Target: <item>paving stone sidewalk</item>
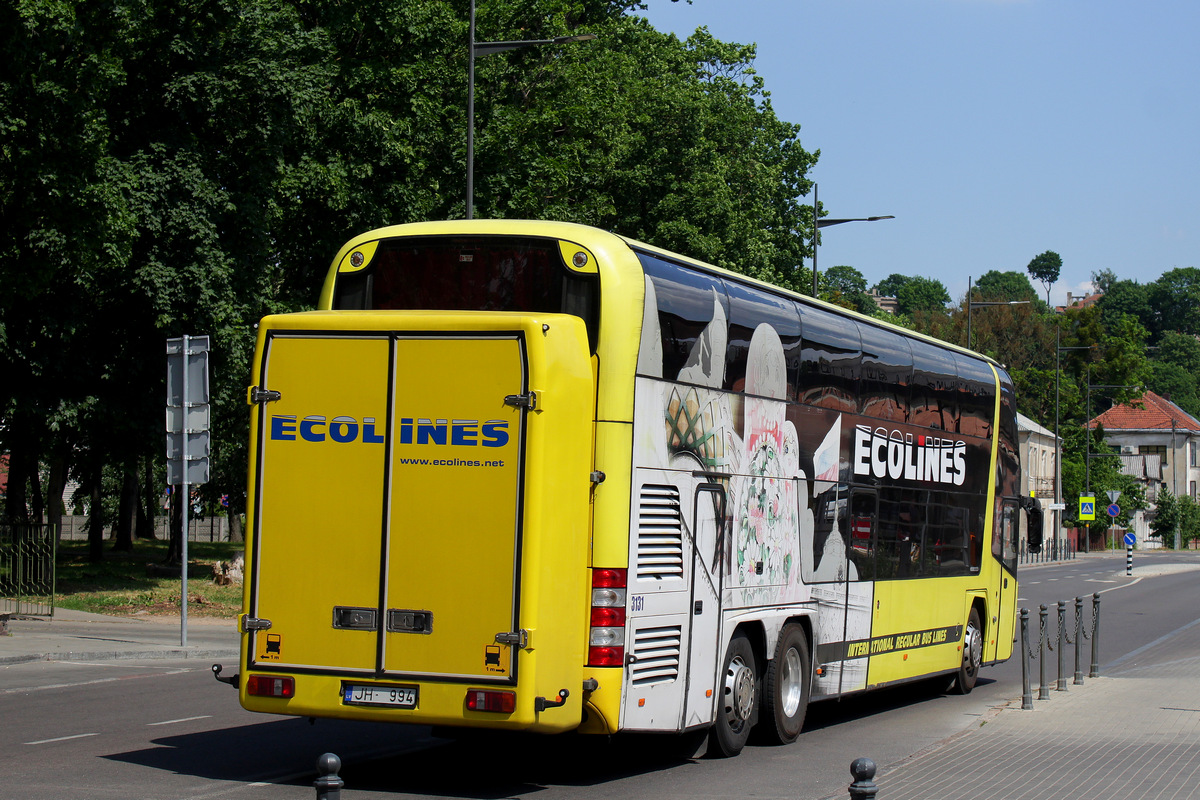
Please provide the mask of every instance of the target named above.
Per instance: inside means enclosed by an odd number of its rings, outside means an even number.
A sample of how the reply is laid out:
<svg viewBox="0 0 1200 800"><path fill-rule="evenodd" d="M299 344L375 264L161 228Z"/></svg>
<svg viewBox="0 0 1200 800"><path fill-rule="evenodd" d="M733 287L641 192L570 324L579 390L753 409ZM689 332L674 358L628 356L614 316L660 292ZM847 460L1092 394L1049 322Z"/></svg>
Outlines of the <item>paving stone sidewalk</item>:
<svg viewBox="0 0 1200 800"><path fill-rule="evenodd" d="M1106 667L1110 674L1086 679L1081 687L1069 681L1067 692L1051 691L1049 700L1037 700L1037 686L1033 687L1034 710L1022 710L1020 700L1013 701L984 722L898 764L881 765L875 778L878 789L877 800L961 800L981 798L992 800L1162 800L1200 797L1200 620L1173 633L1170 651L1161 640ZM1179 657L1183 645L1187 656Z"/></svg>

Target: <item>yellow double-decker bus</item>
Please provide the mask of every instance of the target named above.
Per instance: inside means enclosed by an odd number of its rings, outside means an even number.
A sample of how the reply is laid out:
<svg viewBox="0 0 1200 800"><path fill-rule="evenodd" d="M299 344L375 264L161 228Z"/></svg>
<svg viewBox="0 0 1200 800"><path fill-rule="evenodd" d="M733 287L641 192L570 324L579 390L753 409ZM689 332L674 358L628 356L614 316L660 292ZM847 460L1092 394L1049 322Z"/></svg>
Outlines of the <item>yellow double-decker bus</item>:
<svg viewBox="0 0 1200 800"><path fill-rule="evenodd" d="M277 714L548 732L709 732L710 753L736 755L755 725L779 743L798 737L808 703L939 675L970 692L981 667L1010 658L1013 648L1019 463L1013 383L1000 365L978 354L598 229L564 223L476 220L395 226L357 236L335 256L316 311L267 317L260 323L253 372L249 532L240 678L235 680L246 709Z"/></svg>

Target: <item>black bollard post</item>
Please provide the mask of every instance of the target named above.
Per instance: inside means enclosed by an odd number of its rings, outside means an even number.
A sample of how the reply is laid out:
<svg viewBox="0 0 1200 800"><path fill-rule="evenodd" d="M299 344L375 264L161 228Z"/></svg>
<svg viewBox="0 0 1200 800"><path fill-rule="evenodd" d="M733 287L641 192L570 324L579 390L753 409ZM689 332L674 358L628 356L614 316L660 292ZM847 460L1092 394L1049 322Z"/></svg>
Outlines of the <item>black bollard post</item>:
<svg viewBox="0 0 1200 800"><path fill-rule="evenodd" d="M1033 706L1028 664L1030 653L1028 645L1028 632L1029 610L1025 608L1020 608L1022 673L1023 683L1022 710L1031 710Z"/></svg>
<svg viewBox="0 0 1200 800"><path fill-rule="evenodd" d="M1093 593L1093 624L1091 656L1091 662L1089 676L1093 678L1099 677L1099 665L1098 661L1099 639L1099 629L1100 597L1099 593Z"/></svg>
<svg viewBox="0 0 1200 800"><path fill-rule="evenodd" d="M337 774L342 765L339 757L332 753L325 753L317 758L317 769L319 777L314 782L317 800L340 800L340 791L344 786L344 782Z"/></svg>
<svg viewBox="0 0 1200 800"><path fill-rule="evenodd" d="M1047 682L1045 653L1046 645L1046 624L1048 613L1047 604L1040 604L1040 611L1039 638L1039 689L1038 700L1048 699L1049 695L1049 690Z"/></svg>
<svg viewBox="0 0 1200 800"><path fill-rule="evenodd" d="M872 800L876 796L878 788L873 779L876 773L876 765L870 758L858 758L853 761L850 768L854 781L848 788L850 800Z"/></svg>
<svg viewBox="0 0 1200 800"><path fill-rule="evenodd" d="M1075 647L1074 678L1073 683L1081 686L1084 682L1081 668L1082 648L1082 612L1083 598L1078 595L1075 599Z"/></svg>
<svg viewBox="0 0 1200 800"><path fill-rule="evenodd" d="M1065 624L1066 602L1061 600L1058 603L1058 669L1056 685L1056 691L1067 691L1065 671L1065 650L1064 646L1066 638Z"/></svg>

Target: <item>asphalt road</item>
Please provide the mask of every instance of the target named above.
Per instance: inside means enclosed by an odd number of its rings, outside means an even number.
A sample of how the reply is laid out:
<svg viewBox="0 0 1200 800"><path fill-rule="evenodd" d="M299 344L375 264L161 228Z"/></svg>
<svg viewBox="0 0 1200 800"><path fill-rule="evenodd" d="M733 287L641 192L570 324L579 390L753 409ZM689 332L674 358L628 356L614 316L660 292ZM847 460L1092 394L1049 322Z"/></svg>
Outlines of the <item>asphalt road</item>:
<svg viewBox="0 0 1200 800"><path fill-rule="evenodd" d="M491 798L537 796L542 800L606 800L615 796L662 799L751 797L805 800L839 795L849 782L848 764L861 755L888 765L927 748L982 719L994 707L1021 698L1021 665L1017 659L985 670L975 691L967 697L949 696L926 684L813 706L801 740L788 747L751 746L733 760L691 760L671 753L670 740L649 737L606 741L588 737L477 736L454 740L434 737L428 729L269 717L242 711L231 688L215 682L204 663L111 661L94 663L37 662L0 668L0 748L7 756L0 782L4 796L20 800L97 800L130 797L167 800L312 798L316 756L330 750L342 757L345 799L443 797ZM1123 558L1089 559L1024 571L1020 604L1035 610L1040 603L1052 604L1051 627L1057 632L1057 600L1069 600L1068 617L1073 632L1074 596L1085 595L1088 618L1094 591L1102 595L1101 664L1113 664L1192 620L1200 591L1200 560L1189 555L1138 555L1138 578L1125 578Z"/></svg>

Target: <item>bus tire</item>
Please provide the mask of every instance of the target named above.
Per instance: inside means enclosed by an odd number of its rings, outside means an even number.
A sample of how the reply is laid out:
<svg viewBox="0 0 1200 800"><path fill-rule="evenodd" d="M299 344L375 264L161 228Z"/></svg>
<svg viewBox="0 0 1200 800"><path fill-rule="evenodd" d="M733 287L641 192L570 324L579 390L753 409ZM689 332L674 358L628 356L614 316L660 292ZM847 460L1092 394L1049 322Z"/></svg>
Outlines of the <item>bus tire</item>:
<svg viewBox="0 0 1200 800"><path fill-rule="evenodd" d="M954 690L959 694L964 695L969 694L975 686L982 663L982 650L984 634L978 610L973 607L969 615L963 642L963 654L954 683Z"/></svg>
<svg viewBox="0 0 1200 800"><path fill-rule="evenodd" d="M709 757L734 757L744 748L753 725L756 711L757 677L754 653L748 638L742 633L738 633L730 640L725 657L718 687L718 698L715 723L710 733L707 753Z"/></svg>
<svg viewBox="0 0 1200 800"><path fill-rule="evenodd" d="M802 627L795 624L788 624L781 630L775 656L767 666L764 684L764 707L763 732L769 741L779 744L788 744L794 742L802 731L811 690L811 662L807 638Z"/></svg>

